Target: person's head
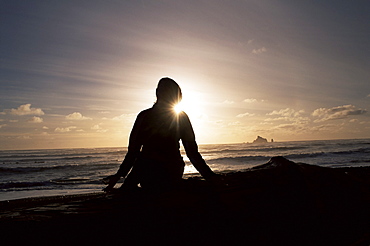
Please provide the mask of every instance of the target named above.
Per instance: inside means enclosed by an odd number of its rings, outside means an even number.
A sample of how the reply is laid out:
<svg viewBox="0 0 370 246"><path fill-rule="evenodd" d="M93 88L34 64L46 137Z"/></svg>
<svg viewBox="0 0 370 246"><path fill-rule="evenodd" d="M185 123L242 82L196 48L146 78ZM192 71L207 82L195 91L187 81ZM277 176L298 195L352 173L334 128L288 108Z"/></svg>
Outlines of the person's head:
<svg viewBox="0 0 370 246"><path fill-rule="evenodd" d="M160 79L156 90L157 102L162 103L168 104L173 106L180 102L182 98L182 94L181 90L179 86L173 79L165 77L165 78Z"/></svg>

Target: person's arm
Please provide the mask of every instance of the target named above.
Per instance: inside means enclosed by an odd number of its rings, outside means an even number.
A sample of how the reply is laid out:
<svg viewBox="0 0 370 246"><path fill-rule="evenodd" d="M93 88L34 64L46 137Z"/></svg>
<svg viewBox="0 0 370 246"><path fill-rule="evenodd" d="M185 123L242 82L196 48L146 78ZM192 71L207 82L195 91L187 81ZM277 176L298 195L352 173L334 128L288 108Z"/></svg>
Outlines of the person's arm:
<svg viewBox="0 0 370 246"><path fill-rule="evenodd" d="M199 152L197 144L195 140L195 135L190 121L187 115L183 112L180 116L181 132L181 138L186 154L193 165L203 177L207 180L208 180L212 177L216 175L215 174L206 163Z"/></svg>
<svg viewBox="0 0 370 246"><path fill-rule="evenodd" d="M186 154L193 165L203 177L207 180L211 179L215 174L206 163L202 157L198 150L198 146L195 140L193 141L182 141L184 147L186 152Z"/></svg>
<svg viewBox="0 0 370 246"><path fill-rule="evenodd" d="M103 179L103 182L107 183L109 185L104 189L102 190L106 191L111 191L115 185L121 177L126 177L129 172L133 166L140 152L142 144L141 141L140 136L140 132L141 126L143 119L143 112L141 112L137 117L132 130L130 134L128 150L122 163L119 169L116 174L107 177L107 178Z"/></svg>
<svg viewBox="0 0 370 246"><path fill-rule="evenodd" d="M140 152L142 145L142 143L140 135L142 122L143 122L144 114L142 111L138 116L135 122L132 130L130 134L129 142L128 151L119 169L116 174L120 177L126 177L129 172L134 164L134 163Z"/></svg>

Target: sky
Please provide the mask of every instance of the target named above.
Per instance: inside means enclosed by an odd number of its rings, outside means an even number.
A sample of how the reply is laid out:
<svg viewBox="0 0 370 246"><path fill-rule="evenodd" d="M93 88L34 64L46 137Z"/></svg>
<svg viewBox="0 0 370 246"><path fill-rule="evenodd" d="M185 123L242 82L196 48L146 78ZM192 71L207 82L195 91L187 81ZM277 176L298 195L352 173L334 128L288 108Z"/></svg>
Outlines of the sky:
<svg viewBox="0 0 370 246"><path fill-rule="evenodd" d="M151 107L155 101L155 88L160 78L169 77L178 82L183 92L183 109L190 117L198 144L240 143L253 141L258 135L276 141L370 138L370 1L327 0L276 1L270 0L193 0L160 0L52 1L40 1L0 0L0 149L78 148L127 146L130 132L136 116L140 111Z"/></svg>

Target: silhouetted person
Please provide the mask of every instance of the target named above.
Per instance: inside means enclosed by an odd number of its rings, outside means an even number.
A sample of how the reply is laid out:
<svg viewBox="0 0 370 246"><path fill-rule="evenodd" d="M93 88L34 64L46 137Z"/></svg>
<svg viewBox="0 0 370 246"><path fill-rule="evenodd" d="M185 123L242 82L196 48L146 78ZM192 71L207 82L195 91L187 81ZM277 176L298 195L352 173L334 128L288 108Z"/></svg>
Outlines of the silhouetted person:
<svg viewBox="0 0 370 246"><path fill-rule="evenodd" d="M218 179L216 175L205 162L199 152L192 126L186 112L175 113L174 106L180 102L182 98L181 89L175 81L169 78L162 78L159 82L156 91L157 100L153 107L140 112L137 117L130 135L128 151L117 173L106 178L105 181L110 184L103 190L110 191L121 177L126 177L125 181L121 188L126 189L136 188L138 184L144 189L166 189L176 187L181 183L185 164L180 153L179 139L181 140L185 149L186 154L194 166L206 180L212 181Z"/></svg>

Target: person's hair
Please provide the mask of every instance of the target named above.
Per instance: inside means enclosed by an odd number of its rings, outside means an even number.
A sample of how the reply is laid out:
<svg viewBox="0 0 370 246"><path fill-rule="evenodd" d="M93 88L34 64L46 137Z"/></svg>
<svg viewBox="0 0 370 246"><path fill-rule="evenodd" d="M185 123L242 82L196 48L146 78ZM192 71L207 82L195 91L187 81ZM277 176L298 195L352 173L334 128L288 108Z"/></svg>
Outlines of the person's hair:
<svg viewBox="0 0 370 246"><path fill-rule="evenodd" d="M166 77L160 79L156 90L157 102L161 102L169 104L176 104L180 102L182 98L182 94L181 90L179 86L173 79Z"/></svg>

